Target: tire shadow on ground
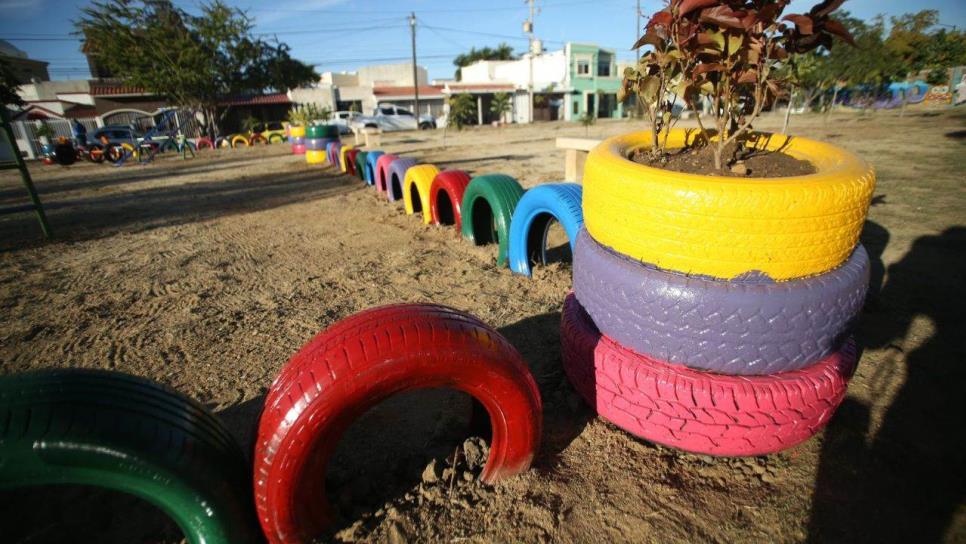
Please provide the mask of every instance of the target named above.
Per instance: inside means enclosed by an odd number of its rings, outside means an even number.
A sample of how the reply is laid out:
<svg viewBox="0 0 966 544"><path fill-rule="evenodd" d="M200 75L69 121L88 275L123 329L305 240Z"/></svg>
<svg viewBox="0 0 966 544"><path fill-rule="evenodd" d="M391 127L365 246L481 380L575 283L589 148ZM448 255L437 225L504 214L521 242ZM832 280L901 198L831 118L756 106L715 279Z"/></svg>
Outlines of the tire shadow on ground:
<svg viewBox="0 0 966 544"><path fill-rule="evenodd" d="M865 350L879 350L873 357L869 353L861 364L875 367L861 370L869 374L872 405L852 397L847 398L825 432L808 529L810 542L935 542L962 539L966 521L956 515L966 494L966 429L962 419L966 411L966 344L962 336L966 328L961 297L966 290L966 227L952 227L937 235L919 237L902 259L883 270L880 257L889 236L884 227L868 221L861 238L873 261L873 283L865 310L859 320L856 336ZM904 346L912 340L918 346L906 354Z"/></svg>

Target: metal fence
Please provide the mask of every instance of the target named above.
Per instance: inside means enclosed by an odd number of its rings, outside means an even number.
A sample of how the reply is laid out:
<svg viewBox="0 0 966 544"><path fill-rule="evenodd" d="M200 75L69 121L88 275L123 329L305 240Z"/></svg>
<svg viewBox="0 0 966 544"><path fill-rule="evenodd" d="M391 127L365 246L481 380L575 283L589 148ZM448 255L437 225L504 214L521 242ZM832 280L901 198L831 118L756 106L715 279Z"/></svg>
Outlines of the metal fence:
<svg viewBox="0 0 966 544"><path fill-rule="evenodd" d="M43 142L37 132L44 125L50 127L54 135L48 138L51 143L60 137L73 138L72 120L56 119L49 119L42 121L15 121L11 123L19 149L29 159L36 159L42 155ZM127 111L115 113L103 118L90 118L76 119L86 128L88 135L92 135L98 129L106 125L121 125L133 127L138 133L145 134L155 127L163 118L164 112L153 115ZM194 111L177 110L169 125L160 128L161 132L177 131L189 138L197 138L203 134L203 125Z"/></svg>

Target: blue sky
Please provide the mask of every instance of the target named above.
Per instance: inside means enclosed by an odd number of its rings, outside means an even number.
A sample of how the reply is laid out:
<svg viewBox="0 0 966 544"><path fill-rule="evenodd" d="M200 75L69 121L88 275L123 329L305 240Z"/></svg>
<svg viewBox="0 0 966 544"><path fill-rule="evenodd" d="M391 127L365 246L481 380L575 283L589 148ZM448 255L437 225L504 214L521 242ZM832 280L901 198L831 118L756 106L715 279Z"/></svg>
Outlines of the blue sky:
<svg viewBox="0 0 966 544"><path fill-rule="evenodd" d="M524 0L461 1L445 0L228 0L232 4L247 11L256 21L256 32L274 35L291 46L296 58L315 64L318 71L354 69L361 65L405 61L410 53L407 13L414 11L419 22L417 45L420 64L428 67L431 78L452 77L452 57L474 46L495 45L504 40L520 51L525 50L527 42L521 27L528 11ZM68 38L81 7L88 3L76 0L0 0L0 39L6 39L35 58L50 62L51 77L57 79L89 77L78 42ZM536 35L544 41L546 49L559 49L564 41L590 42L617 49L620 58L634 58L629 48L635 38L634 0L538 0L539 11L535 24ZM848 0L843 8L866 18L878 14L894 15L925 9L937 9L943 24L966 28L966 0L922 0L915 2L895 0ZM791 12L806 11L816 0L793 0ZM198 0L175 0L176 4L191 12L197 12ZM658 0L642 0L642 11L653 12L662 5Z"/></svg>

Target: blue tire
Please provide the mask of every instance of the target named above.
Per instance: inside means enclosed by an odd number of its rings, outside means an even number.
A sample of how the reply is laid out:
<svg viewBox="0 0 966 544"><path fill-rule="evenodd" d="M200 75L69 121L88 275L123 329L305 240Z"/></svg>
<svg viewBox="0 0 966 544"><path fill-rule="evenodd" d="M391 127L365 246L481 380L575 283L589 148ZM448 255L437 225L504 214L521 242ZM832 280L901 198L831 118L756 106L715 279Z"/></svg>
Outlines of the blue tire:
<svg viewBox="0 0 966 544"><path fill-rule="evenodd" d="M379 150L369 151L367 155L365 169L365 179L368 185L375 186L377 162L380 157L385 153Z"/></svg>
<svg viewBox="0 0 966 544"><path fill-rule="evenodd" d="M551 183L537 186L528 190L518 202L512 216L509 237L508 257L511 270L516 273L527 276L531 276L531 262L546 263L546 246L548 230L554 219L558 221L566 231L572 252L579 230L583 224L582 201L582 186L574 183Z"/></svg>

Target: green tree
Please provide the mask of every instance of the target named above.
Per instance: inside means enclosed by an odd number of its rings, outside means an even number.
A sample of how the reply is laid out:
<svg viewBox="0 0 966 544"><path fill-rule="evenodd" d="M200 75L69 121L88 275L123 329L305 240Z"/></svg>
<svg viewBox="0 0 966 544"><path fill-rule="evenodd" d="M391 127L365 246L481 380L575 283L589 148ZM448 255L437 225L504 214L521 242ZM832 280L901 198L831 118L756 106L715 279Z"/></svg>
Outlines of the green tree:
<svg viewBox="0 0 966 544"><path fill-rule="evenodd" d="M487 46L480 49L473 48L467 53L461 54L456 57L453 62L457 69L455 72L455 80L460 81L462 76L461 71L462 68L480 60L515 60L518 58L513 52L513 47L505 43L500 43L497 47L491 48Z"/></svg>
<svg viewBox="0 0 966 544"><path fill-rule="evenodd" d="M17 92L17 89L20 84L17 80L8 62L0 56L0 108L5 105L22 106L25 104Z"/></svg>
<svg viewBox="0 0 966 544"><path fill-rule="evenodd" d="M451 96L449 100L450 109L447 118L447 126L451 126L461 130L464 126L472 124L476 120L477 114L477 106L476 101L471 94L464 93Z"/></svg>
<svg viewBox="0 0 966 544"><path fill-rule="evenodd" d="M495 93L490 106L490 110L493 115L497 117L498 121L502 123L505 115L512 110L512 96L508 93Z"/></svg>
<svg viewBox="0 0 966 544"><path fill-rule="evenodd" d="M124 80L126 84L144 88L150 92L164 97L178 106L202 111L209 135L214 135L227 110L223 109L219 115L217 106L222 99L237 95L260 94L270 90L282 91L316 80L318 76L312 67L291 58L287 44L262 40L253 36L253 22L245 13L218 0L200 5L201 15L193 16L178 8L169 0L95 0L75 23L78 33L84 36L87 51L100 63Z"/></svg>

